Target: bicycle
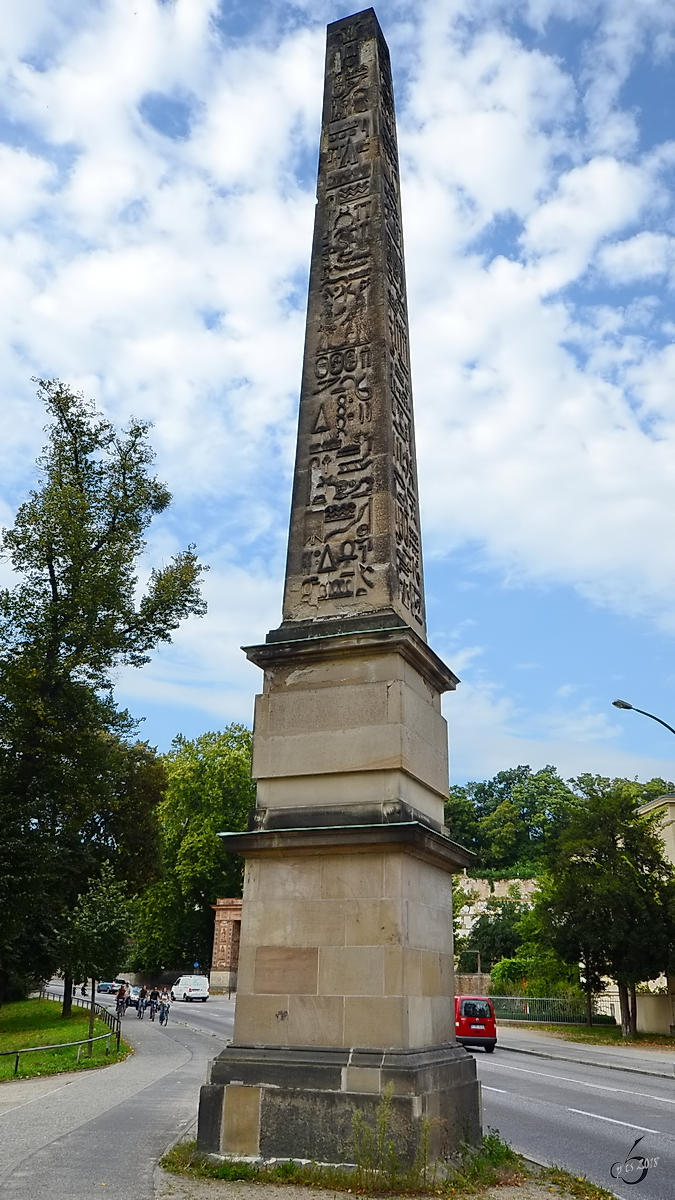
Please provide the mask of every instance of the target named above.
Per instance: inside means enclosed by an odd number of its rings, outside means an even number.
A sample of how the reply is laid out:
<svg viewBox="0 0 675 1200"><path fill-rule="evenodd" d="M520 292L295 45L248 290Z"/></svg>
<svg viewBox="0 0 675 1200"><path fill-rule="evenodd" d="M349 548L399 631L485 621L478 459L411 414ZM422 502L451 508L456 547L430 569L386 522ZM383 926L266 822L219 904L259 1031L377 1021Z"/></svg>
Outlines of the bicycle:
<svg viewBox="0 0 675 1200"><path fill-rule="evenodd" d="M161 1001L159 1007L159 1022L160 1026L168 1024L168 1020L170 1007L169 1003L165 1001Z"/></svg>
<svg viewBox="0 0 675 1200"><path fill-rule="evenodd" d="M145 1001L139 998L137 1006L137 1019L142 1020L144 1016L145 1005Z"/></svg>
<svg viewBox="0 0 675 1200"><path fill-rule="evenodd" d="M119 997L116 1002L116 1014L119 1019L121 1019L125 1016L126 1008L126 1001L124 997Z"/></svg>
<svg viewBox="0 0 675 1200"><path fill-rule="evenodd" d="M155 1015L157 1011L158 1006L157 1001L151 1000L147 1003L150 1011L150 1020L154 1022Z"/></svg>

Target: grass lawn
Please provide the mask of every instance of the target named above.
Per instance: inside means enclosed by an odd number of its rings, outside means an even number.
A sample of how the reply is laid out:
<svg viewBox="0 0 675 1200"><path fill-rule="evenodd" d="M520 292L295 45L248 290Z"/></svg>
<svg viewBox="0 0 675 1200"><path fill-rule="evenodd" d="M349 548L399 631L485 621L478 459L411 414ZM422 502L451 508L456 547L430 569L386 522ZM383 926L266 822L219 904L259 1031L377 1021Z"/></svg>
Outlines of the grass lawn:
<svg viewBox="0 0 675 1200"><path fill-rule="evenodd" d="M589 1026L549 1023L508 1021L502 1023L505 1030L512 1027L551 1034L563 1040L590 1044L649 1047L665 1046L675 1050L675 1038L665 1035L646 1033L638 1033L635 1037L623 1038L620 1026Z"/></svg>
<svg viewBox="0 0 675 1200"><path fill-rule="evenodd" d="M71 1017L62 1019L60 1002L38 999L5 1004L0 1010L0 1051L15 1050L28 1047L59 1044L80 1040L88 1036L89 1011L73 1006ZM77 1047L27 1054L20 1058L18 1074L14 1075L15 1058L10 1055L0 1057L0 1081L53 1074L65 1071L84 1070L120 1061L130 1053L130 1048L124 1041L120 1041L120 1052L116 1048L116 1038L112 1036L110 1042L110 1054L106 1055L106 1041L94 1042L92 1057L86 1057L87 1046L82 1047L81 1062L77 1064ZM97 1017L93 1036L109 1032L109 1027Z"/></svg>

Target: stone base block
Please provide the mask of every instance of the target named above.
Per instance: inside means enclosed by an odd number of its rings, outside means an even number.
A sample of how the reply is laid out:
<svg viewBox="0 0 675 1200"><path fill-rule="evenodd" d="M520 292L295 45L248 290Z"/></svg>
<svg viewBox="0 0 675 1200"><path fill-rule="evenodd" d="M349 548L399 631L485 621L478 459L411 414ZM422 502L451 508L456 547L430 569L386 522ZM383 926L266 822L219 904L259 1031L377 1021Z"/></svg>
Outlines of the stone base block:
<svg viewBox="0 0 675 1200"><path fill-rule="evenodd" d="M237 990L237 982L238 972L236 968L228 970L212 970L210 973L209 982L210 994L217 994L230 993Z"/></svg>
<svg viewBox="0 0 675 1200"><path fill-rule="evenodd" d="M447 1044L420 1049L390 1051L342 1048L230 1046L211 1065L211 1082L201 1089L197 1146L203 1151L260 1158L293 1158L335 1163L355 1161L353 1117L358 1110L373 1130L385 1088L390 1092L390 1131L400 1160L410 1163L415 1159L427 1130L429 1158L433 1160L449 1156L463 1139L475 1143L481 1134L480 1095L474 1059L461 1047Z"/></svg>

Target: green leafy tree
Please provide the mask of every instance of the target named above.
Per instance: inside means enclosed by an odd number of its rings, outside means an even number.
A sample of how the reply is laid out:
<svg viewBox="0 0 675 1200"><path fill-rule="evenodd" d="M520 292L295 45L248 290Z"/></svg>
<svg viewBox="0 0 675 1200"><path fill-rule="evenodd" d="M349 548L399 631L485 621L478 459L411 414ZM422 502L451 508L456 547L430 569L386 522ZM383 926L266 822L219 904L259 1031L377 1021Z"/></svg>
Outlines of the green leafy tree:
<svg viewBox="0 0 675 1200"><path fill-rule="evenodd" d="M508 898L493 898L487 902L486 910L475 922L469 934L458 942L459 960L457 969L459 973L476 971L476 955L473 951L479 951L482 970L489 971L499 959L514 956L520 944L519 924L527 906L519 900Z"/></svg>
<svg viewBox="0 0 675 1200"><path fill-rule="evenodd" d="M135 907L132 969L149 971L190 968L196 960L205 969L211 963L214 917L212 906L219 897L241 895L244 866L240 857L227 852L219 833L246 829L250 810L255 805L255 788L251 778L251 732L234 723L220 733L207 733L193 740L177 737L166 760L169 784L166 797L159 807L164 869L164 879L150 887Z"/></svg>
<svg viewBox="0 0 675 1200"><path fill-rule="evenodd" d="M134 731L133 719L114 704L112 671L122 664L142 667L154 645L167 640L185 617L206 611L199 590L202 570L190 546L152 574L146 592L138 598L138 560L144 549L144 533L155 516L167 508L171 494L149 471L153 457L146 423L134 420L122 434L96 412L93 404L57 381L41 381L39 394L51 418L46 447L38 463L39 483L18 510L13 528L3 531L2 552L12 567L16 583L0 591L0 983L0 1004L7 987L53 969L59 924L104 855L117 845L125 822L121 794L124 777L139 780L143 772L125 747ZM142 810L146 833L133 832L126 810L125 861L138 880L146 873L141 845L152 843L147 806Z"/></svg>
<svg viewBox="0 0 675 1200"><path fill-rule="evenodd" d="M555 767L548 766L534 773L528 765L500 772L491 780L469 783L463 787L452 787L446 806L446 821L453 837L477 854L476 867L503 871L511 869L536 873L549 844L556 839L569 821L579 801L574 791L560 778Z"/></svg>
<svg viewBox="0 0 675 1200"><path fill-rule="evenodd" d="M659 779L644 785L626 780L584 775L572 782L582 801L570 823L548 855L549 872L543 881L534 914L541 945L547 945L570 964L581 962L590 1022L591 996L602 974L615 978L619 988L624 1036L636 1031L635 986L667 969L675 938L673 918L674 871L665 857L658 829L659 814L641 815L637 807L656 792L666 791L673 786ZM629 989L634 999L629 1004Z"/></svg>
<svg viewBox="0 0 675 1200"><path fill-rule="evenodd" d="M79 896L72 915L64 922L60 939L60 957L67 965L72 978L91 978L90 1038L94 1031L96 981L102 978L114 978L124 959L127 947L130 919L124 884L116 880L112 866L106 862L102 867L99 877L88 881L87 890ZM87 1053L92 1054L91 1041Z"/></svg>

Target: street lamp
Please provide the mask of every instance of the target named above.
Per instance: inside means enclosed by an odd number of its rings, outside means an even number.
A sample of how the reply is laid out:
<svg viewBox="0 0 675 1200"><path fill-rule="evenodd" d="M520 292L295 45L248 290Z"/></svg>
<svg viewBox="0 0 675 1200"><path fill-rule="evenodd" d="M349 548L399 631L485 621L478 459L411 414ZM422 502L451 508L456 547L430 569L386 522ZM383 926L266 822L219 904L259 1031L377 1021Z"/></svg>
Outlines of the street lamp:
<svg viewBox="0 0 675 1200"><path fill-rule="evenodd" d="M626 701L618 699L612 702L613 706L623 710L632 710L648 717L656 721L666 728L675 736L675 729L660 718L652 714L638 708Z"/></svg>

